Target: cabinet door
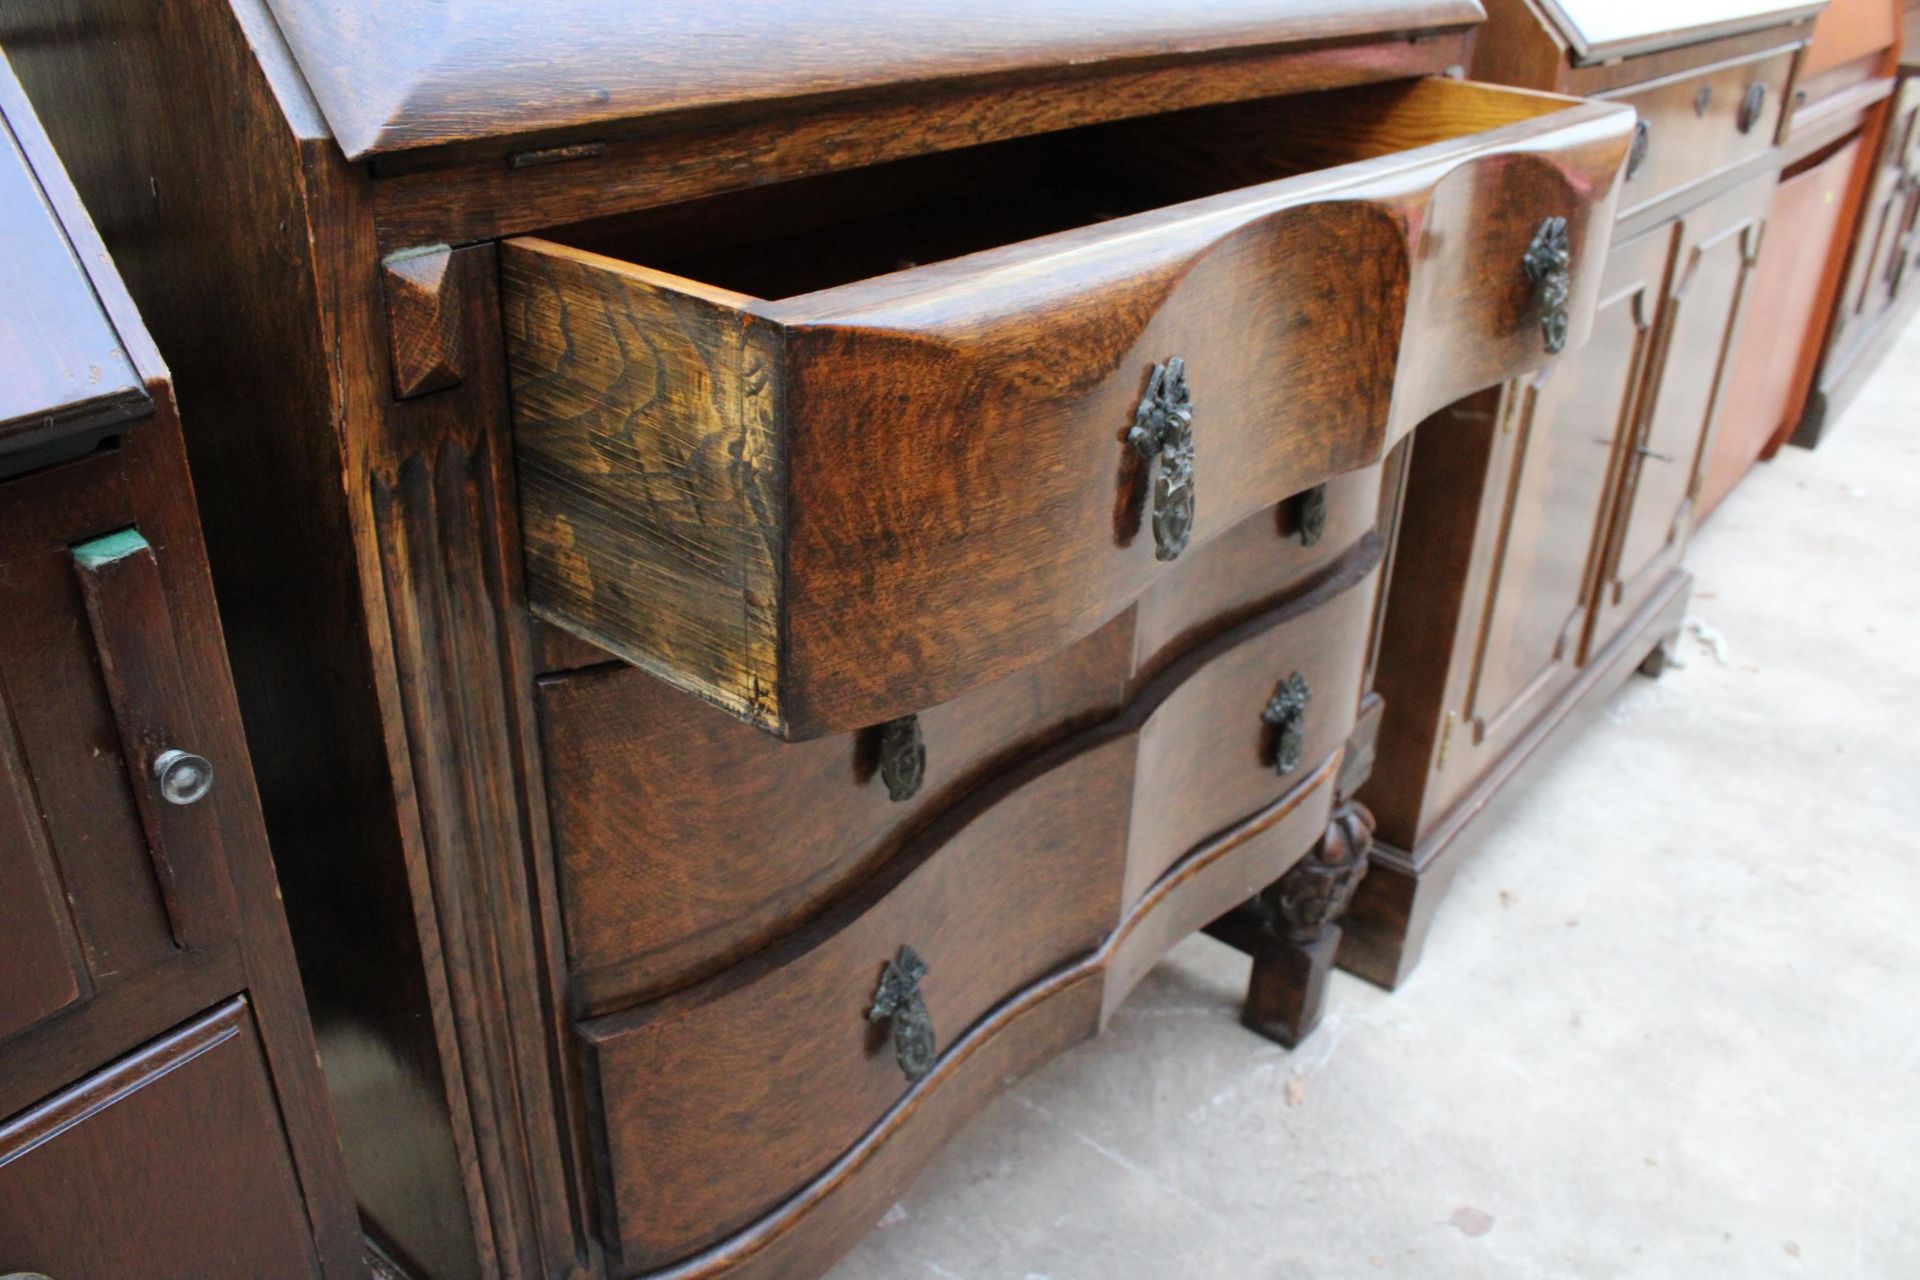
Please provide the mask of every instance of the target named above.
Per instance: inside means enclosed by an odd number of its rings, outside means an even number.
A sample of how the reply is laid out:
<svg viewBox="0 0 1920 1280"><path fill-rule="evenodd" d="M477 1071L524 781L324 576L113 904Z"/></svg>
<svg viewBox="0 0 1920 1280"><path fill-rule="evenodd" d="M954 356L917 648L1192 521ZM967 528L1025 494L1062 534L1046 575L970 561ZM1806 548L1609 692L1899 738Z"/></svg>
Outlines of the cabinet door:
<svg viewBox="0 0 1920 1280"><path fill-rule="evenodd" d="M234 905L217 824L192 760L166 752L223 754L201 742L162 564L168 550L142 536L144 509L123 481L118 457L111 451L8 482L0 491L0 872L8 889L0 909L0 1042L124 986L132 1005L148 1007L180 957L229 947L234 935ZM21 1082L8 1079L0 1100Z"/></svg>
<svg viewBox="0 0 1920 1280"><path fill-rule="evenodd" d="M1868 141L1857 136L1818 163L1783 181L1774 197L1760 261L1752 279L1750 309L1766 321L1745 326L1728 377L1726 400L1707 469L1699 514L1711 512L1770 447L1799 421L1838 285L1837 270L1846 251L1845 235L1856 207L1849 199Z"/></svg>
<svg viewBox="0 0 1920 1280"><path fill-rule="evenodd" d="M1429 812L1439 813L1547 709L1583 663L1590 611L1614 481L1636 421L1636 398L1648 361L1672 240L1656 232L1612 249L1589 343L1530 379L1508 385L1500 397L1477 542L1484 578L1468 590L1481 604L1463 611L1464 644L1457 644L1455 708L1435 758L1437 790Z"/></svg>
<svg viewBox="0 0 1920 1280"><path fill-rule="evenodd" d="M304 1209L248 1003L243 997L218 1007L0 1125L0 1274L41 1275L61 1280L305 1280L317 1274Z"/></svg>
<svg viewBox="0 0 1920 1280"><path fill-rule="evenodd" d="M1844 363L1874 332L1876 322L1892 304L1899 289L1912 274L1908 267L1908 243L1920 190L1920 78L1906 77L1892 107L1873 180L1867 194L1845 280L1828 339L1828 364Z"/></svg>
<svg viewBox="0 0 1920 1280"><path fill-rule="evenodd" d="M1613 638L1677 562L1691 527L1722 391L1776 179L1770 173L1718 197L1681 218L1671 231L1679 243L1659 324L1661 349L1653 379L1642 399L1641 427L1626 457L1605 579L1596 611L1592 646L1597 649Z"/></svg>

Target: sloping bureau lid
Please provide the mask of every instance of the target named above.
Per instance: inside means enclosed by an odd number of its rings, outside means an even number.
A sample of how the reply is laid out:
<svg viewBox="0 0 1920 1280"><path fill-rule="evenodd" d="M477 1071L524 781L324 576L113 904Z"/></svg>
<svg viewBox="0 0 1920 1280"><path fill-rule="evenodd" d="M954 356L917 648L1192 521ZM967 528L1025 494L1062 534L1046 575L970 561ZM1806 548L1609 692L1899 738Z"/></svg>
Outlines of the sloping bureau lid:
<svg viewBox="0 0 1920 1280"><path fill-rule="evenodd" d="M1817 14L1826 5L1823 0L1656 0L1539 0L1539 6L1568 42L1576 63L1587 63L1681 45L1762 28Z"/></svg>
<svg viewBox="0 0 1920 1280"><path fill-rule="evenodd" d="M1484 20L1475 0L1084 0L268 0L341 148L353 159L420 148L557 131L741 104L763 108L794 99L865 94L939 80L964 80L1131 60L1195 57L1322 40L1462 28Z"/></svg>

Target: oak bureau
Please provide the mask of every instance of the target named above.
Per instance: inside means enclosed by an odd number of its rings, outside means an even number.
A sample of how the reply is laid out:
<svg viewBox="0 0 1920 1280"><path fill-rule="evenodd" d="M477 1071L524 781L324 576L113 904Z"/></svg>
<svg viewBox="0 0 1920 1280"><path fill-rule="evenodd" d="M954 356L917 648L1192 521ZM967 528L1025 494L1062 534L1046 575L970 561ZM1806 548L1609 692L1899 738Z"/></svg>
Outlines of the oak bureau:
<svg viewBox="0 0 1920 1280"><path fill-rule="evenodd" d="M222 641L168 372L3 52L0 56L0 719L0 1275L10 1280L350 1279L364 1274L360 1233L275 881Z"/></svg>
<svg viewBox="0 0 1920 1280"><path fill-rule="evenodd" d="M1464 80L1479 5L1469 0L1224 0L1192 8L1133 0L527 5L346 0L15 0L0 21L194 403L190 442L271 831L360 1210L383 1270L423 1277L805 1277L823 1272L1002 1083L1087 1038L1170 944L1203 926L1254 953L1247 1021L1287 1042L1311 1027L1343 905L1366 861L1371 819L1349 801L1371 761L1373 642L1410 431L1445 404L1548 366L1589 332L1635 120L1631 109Z"/></svg>

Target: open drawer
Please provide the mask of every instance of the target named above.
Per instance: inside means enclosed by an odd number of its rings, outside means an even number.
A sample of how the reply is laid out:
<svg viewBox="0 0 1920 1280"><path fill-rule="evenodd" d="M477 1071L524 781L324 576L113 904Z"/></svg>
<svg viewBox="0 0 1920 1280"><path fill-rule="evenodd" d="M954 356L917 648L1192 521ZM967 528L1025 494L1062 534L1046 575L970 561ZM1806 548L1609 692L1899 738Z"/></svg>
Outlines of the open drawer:
<svg viewBox="0 0 1920 1280"><path fill-rule="evenodd" d="M1619 107L1437 78L1203 109L947 153L506 241L500 257L529 596L539 615L788 739L854 729L946 701L1086 635L1146 590L1171 559L1277 501L1381 457L1394 439L1444 402L1528 370L1585 336L1634 115Z"/></svg>

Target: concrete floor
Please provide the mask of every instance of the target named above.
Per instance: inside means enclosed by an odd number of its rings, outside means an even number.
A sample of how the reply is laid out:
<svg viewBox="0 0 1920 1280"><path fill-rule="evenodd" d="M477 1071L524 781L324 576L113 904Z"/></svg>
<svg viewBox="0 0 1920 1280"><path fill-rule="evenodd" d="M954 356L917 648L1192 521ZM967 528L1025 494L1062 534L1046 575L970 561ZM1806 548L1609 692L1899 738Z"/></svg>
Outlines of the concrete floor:
<svg viewBox="0 0 1920 1280"><path fill-rule="evenodd" d="M1483 816L1416 976L1392 997L1339 974L1319 1033L1292 1055L1246 1033L1234 1021L1246 961L1203 937L1181 944L1120 1010L1109 1033L1021 1082L958 1137L831 1280L1278 1280L1283 1277L1608 1278L1920 1277L1920 609L1920 325L1914 326L1817 455L1789 449L1732 495L1695 541L1696 618L1725 639L1720 658L1695 634L1681 647L1685 668L1627 684L1586 731L1545 756Z"/></svg>

